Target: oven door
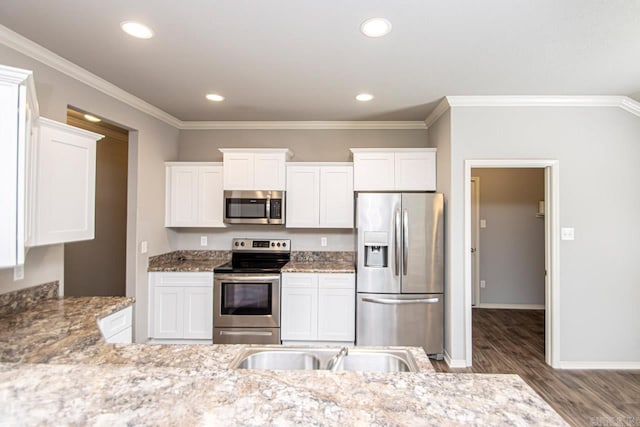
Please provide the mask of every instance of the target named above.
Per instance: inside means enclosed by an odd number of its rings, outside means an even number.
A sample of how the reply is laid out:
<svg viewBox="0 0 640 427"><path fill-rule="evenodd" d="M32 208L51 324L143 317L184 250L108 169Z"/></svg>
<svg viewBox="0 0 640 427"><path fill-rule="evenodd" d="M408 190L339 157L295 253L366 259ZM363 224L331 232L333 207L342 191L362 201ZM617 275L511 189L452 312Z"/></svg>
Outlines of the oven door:
<svg viewBox="0 0 640 427"><path fill-rule="evenodd" d="M280 326L280 274L247 274L235 273L233 274L214 274L214 328L245 327L259 327L272 328Z"/></svg>

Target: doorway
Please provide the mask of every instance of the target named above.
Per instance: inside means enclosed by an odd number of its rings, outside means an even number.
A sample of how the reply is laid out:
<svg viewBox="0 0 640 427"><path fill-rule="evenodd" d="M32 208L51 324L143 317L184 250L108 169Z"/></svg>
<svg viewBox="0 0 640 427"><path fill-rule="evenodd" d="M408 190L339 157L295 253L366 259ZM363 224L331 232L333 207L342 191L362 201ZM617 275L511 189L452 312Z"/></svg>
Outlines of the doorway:
<svg viewBox="0 0 640 427"><path fill-rule="evenodd" d="M544 234L544 273L545 339L545 362L553 367L558 365L559 343L559 304L558 249L559 245L558 206L559 193L558 164L557 160L466 160L465 165L465 196L464 200L465 228L464 252L465 262L464 274L465 290L465 334L466 366L472 366L472 313L473 297L472 236L473 232L472 213L472 169L497 168L539 168L544 170L544 193L545 209ZM482 294L479 301L482 302Z"/></svg>
<svg viewBox="0 0 640 427"><path fill-rule="evenodd" d="M126 266L128 150L129 131L102 120L97 122L88 120L83 112L68 107L67 112L67 124L104 135L105 137L97 142L96 155L96 183L95 238L91 240L64 244L64 287L66 296L126 296Z"/></svg>

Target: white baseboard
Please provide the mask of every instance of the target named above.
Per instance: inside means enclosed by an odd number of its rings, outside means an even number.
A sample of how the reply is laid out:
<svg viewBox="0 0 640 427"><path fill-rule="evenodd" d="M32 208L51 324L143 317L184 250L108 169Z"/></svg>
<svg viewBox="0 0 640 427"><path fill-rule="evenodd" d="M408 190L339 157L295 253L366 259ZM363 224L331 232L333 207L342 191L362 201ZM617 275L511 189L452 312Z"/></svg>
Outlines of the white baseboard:
<svg viewBox="0 0 640 427"><path fill-rule="evenodd" d="M560 361L556 367L556 368L561 369L586 370L640 370L640 362L634 361L625 362L613 361Z"/></svg>
<svg viewBox="0 0 640 427"><path fill-rule="evenodd" d="M537 310L545 310L545 304L499 304L487 303L483 303L478 305L473 306L473 308L501 309L516 309Z"/></svg>
<svg viewBox="0 0 640 427"><path fill-rule="evenodd" d="M444 353L444 359L447 364L449 368L465 368L467 367L466 360L462 359L452 359L448 352L447 352L445 348Z"/></svg>

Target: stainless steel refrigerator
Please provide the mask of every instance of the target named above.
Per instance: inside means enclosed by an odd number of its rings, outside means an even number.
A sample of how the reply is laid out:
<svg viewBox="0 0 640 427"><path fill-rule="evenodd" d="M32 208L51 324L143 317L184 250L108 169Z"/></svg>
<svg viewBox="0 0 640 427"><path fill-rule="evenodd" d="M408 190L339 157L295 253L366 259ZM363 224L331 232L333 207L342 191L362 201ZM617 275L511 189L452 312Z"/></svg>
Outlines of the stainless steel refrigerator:
<svg viewBox="0 0 640 427"><path fill-rule="evenodd" d="M356 345L387 345L422 346L428 354L441 358L443 353L443 195L439 193L358 193L357 200L358 265L357 270L357 322Z"/></svg>

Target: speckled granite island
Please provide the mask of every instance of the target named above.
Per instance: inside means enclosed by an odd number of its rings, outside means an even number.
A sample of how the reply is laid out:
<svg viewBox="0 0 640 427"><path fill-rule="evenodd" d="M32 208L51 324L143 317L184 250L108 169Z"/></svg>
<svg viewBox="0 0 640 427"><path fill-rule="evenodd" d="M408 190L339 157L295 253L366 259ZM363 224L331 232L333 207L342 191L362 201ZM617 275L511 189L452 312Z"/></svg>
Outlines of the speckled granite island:
<svg viewBox="0 0 640 427"><path fill-rule="evenodd" d="M326 371L264 371L230 370L227 365L243 346L211 345L122 345L104 343L97 326L96 319L133 303L130 298L49 298L19 312L2 314L0 323L0 425L341 425L565 425L564 421L522 380L516 375L436 374L420 349L411 349L420 362L421 373L330 372Z"/></svg>

